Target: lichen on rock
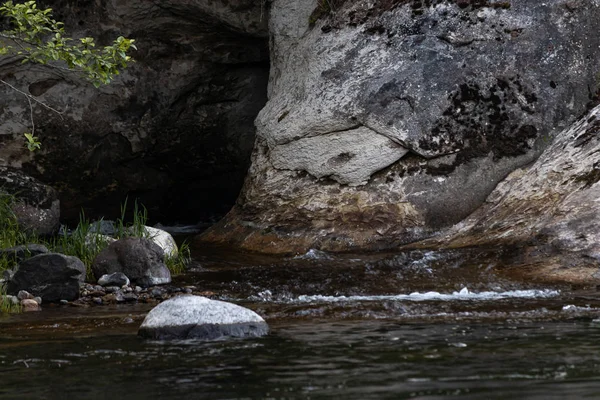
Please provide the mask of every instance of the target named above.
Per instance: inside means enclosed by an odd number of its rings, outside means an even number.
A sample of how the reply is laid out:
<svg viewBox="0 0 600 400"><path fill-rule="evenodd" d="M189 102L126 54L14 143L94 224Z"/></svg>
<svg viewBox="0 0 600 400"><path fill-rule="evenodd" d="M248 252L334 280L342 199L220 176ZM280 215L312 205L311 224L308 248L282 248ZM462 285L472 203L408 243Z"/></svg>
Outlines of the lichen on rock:
<svg viewBox="0 0 600 400"><path fill-rule="evenodd" d="M237 204L227 218L204 235L202 240L235 243L247 249L272 252L304 252L309 248L336 250L387 248L425 238L464 219L483 204L490 192L512 171L535 160L558 133L584 112L596 87L600 61L598 29L600 6L596 1L585 7L568 6L562 0L506 2L500 1L356 1L334 2L338 7L323 18L311 18L315 2L275 0L272 4L270 19L272 65L269 86L269 100L256 119L257 138L249 174ZM408 151L401 158L387 157L387 146L361 146L363 151L346 151L340 140L349 141L358 128L372 132L373 142L382 138Z"/></svg>

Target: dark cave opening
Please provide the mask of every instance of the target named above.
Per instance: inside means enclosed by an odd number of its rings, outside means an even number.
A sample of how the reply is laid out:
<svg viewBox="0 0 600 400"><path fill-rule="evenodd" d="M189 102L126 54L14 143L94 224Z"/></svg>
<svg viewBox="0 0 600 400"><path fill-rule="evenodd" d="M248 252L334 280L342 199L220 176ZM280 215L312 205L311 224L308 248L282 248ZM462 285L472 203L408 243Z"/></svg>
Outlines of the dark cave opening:
<svg viewBox="0 0 600 400"><path fill-rule="evenodd" d="M255 137L254 119L266 102L270 63L267 25L259 6L250 1L245 9L225 2L222 6L232 14L223 19L201 4L178 5L169 3L153 10L158 14L150 20L134 19L122 21L102 6L94 14L67 0L55 6L56 13L75 34L92 32L99 35L99 43L109 41L116 34L116 30L102 31L105 18L121 28L118 33L135 38L138 49L135 55L136 62L125 73L128 77L114 89L109 85L107 90L95 92L89 105L82 104L86 115L82 121L63 121L49 115L40 131L47 154L23 165L25 171L57 189L61 199L61 220L69 226L77 224L82 213L90 220L103 219L113 220L121 216L121 207L126 200L129 216L136 201L148 210L149 224L211 224L224 216L234 204L242 187L249 165ZM123 14L138 12L124 4ZM243 22L238 27L233 22L233 16Z"/></svg>

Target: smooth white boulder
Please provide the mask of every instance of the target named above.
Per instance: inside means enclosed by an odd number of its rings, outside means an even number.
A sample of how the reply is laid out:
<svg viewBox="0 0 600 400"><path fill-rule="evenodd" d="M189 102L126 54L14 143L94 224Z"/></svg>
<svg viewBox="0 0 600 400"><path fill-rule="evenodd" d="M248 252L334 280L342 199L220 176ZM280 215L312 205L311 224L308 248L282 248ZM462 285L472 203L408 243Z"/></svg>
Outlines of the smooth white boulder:
<svg viewBox="0 0 600 400"><path fill-rule="evenodd" d="M143 337L154 339L200 339L211 340L229 337L256 337L266 335L269 329L264 319L253 311L235 304L206 298L201 296L183 295L168 300L160 304L151 310L140 327L138 334Z"/></svg>

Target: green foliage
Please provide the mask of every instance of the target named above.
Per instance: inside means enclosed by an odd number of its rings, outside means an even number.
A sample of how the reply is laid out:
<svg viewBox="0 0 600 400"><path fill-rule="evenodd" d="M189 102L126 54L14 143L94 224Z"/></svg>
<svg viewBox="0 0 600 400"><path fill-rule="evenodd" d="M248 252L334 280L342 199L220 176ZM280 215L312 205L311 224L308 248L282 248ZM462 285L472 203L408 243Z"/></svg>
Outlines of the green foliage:
<svg viewBox="0 0 600 400"><path fill-rule="evenodd" d="M6 290L5 285L1 284L0 287L0 314L20 313L22 310L20 303L13 303L6 295Z"/></svg>
<svg viewBox="0 0 600 400"><path fill-rule="evenodd" d="M130 224L126 223L126 215L128 198L126 198L120 209L121 215L116 222L116 238L133 237L143 237L148 238L148 233L145 228L148 219L147 210L144 205L138 206L137 199L134 203L134 207L132 221Z"/></svg>
<svg viewBox="0 0 600 400"><path fill-rule="evenodd" d="M95 258L103 249L107 247L109 243L108 239L99 233L92 230L92 226L90 222L85 216L83 210L80 215L80 219L78 225L73 231L69 233L65 230L61 235L46 242L46 244L51 251L58 252L67 255L74 256L80 259L86 266L87 271L86 276L89 281L92 277L91 266Z"/></svg>
<svg viewBox="0 0 600 400"><path fill-rule="evenodd" d="M179 247L177 255L173 256L165 255L165 264L173 275L177 275L183 273L191 260L191 253L189 245L187 242L183 242Z"/></svg>
<svg viewBox="0 0 600 400"><path fill-rule="evenodd" d="M15 204L16 200L14 196L0 192L0 248L7 248L26 243L30 236L19 228L16 216L13 211L13 205ZM2 268L2 264L0 261L0 269Z"/></svg>
<svg viewBox="0 0 600 400"><path fill-rule="evenodd" d="M16 201L14 196L0 193L0 249L12 247L23 244L37 243L46 245L50 251L77 257L86 265L88 280L92 281L91 265L98 254L110 244L111 238L101 234L99 230L82 212L77 227L70 232L64 231L56 237L44 239L24 232L20 229L15 215L12 208ZM149 233L145 228L148 219L147 210L143 205L139 206L135 201L131 222L126 222L127 198L121 206L121 215L115 223L115 239L127 237L144 237L150 239ZM186 266L191 260L189 246L186 242L180 246L177 256L165 256L165 263L173 275L183 273ZM0 256L0 274L7 269L11 269L16 267L13 261Z"/></svg>
<svg viewBox="0 0 600 400"><path fill-rule="evenodd" d="M27 148L32 152L36 150L41 148L41 142L39 142L38 137L32 135L34 134L31 133L24 133L24 136L26 140Z"/></svg>
<svg viewBox="0 0 600 400"><path fill-rule="evenodd" d="M35 1L30 1L20 4L16 4L11 1L7 1L0 6L0 14L8 19L11 29L0 32L0 55L9 55L22 57L22 63L36 63L46 65L54 65L57 61L66 64L67 68L79 72L97 87L103 84L107 84L119 73L119 69L124 68L134 60L127 54L131 49L135 49L134 40L120 36L109 46L97 48L94 39L90 37L81 38L76 40L65 36L64 24L53 19L51 9L38 9Z"/></svg>

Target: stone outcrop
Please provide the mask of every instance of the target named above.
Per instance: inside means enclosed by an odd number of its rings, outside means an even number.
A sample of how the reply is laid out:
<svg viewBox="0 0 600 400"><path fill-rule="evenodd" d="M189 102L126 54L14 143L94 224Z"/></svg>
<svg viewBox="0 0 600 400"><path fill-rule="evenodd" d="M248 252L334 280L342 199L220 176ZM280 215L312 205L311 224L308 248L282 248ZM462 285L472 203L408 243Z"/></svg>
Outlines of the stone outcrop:
<svg viewBox="0 0 600 400"><path fill-rule="evenodd" d="M418 247L455 248L475 246L484 247L506 248L503 264L514 267L515 272L537 279L569 281L587 283L600 282L600 220L600 146L600 105L582 119L558 135L553 143L532 166L514 171L491 193L483 206L465 220L455 226L443 235L434 239L418 243Z"/></svg>
<svg viewBox="0 0 600 400"><path fill-rule="evenodd" d="M154 308L147 315L139 329L138 334L146 338L163 340L182 339L190 339L211 340L227 338L258 337L268 334L269 328L263 318L251 310L234 304L216 300L212 300L201 296L183 295L165 301Z"/></svg>
<svg viewBox="0 0 600 400"><path fill-rule="evenodd" d="M256 120L257 138L249 173L237 205L227 217L202 237L203 241L232 243L251 250L282 253L304 252L309 248L336 250L388 248L426 238L466 217L479 207L498 183L512 171L535 160L552 141L555 135L587 111L588 104L596 95L600 56L599 47L600 3L562 0L486 1L329 1L330 7L318 6L315 1L273 0L270 13L271 61L268 101Z"/></svg>
<svg viewBox="0 0 600 400"><path fill-rule="evenodd" d="M96 36L98 45L104 45L121 35L135 39L138 49L133 55L136 62L116 78L112 84L98 89L63 70L39 66L21 65L19 58L0 58L0 78L60 111L60 116L40 106L34 106L36 133L42 143L42 149L31 154L24 145L23 133L31 130L29 106L26 97L0 84L0 164L19 168L57 189L60 194L63 218L76 222L83 205L88 217L117 218L120 204L127 194L134 195L148 208L151 216L163 221L182 220L193 223L211 212L224 213L233 204L246 173L254 140L253 120L266 100L268 60L265 2L249 0L192 1L188 0L75 2L70 0L59 0L39 5L53 7L55 19L65 22L65 30L73 37Z"/></svg>

